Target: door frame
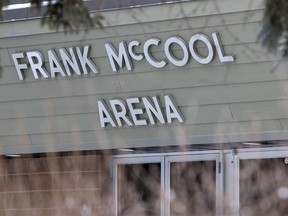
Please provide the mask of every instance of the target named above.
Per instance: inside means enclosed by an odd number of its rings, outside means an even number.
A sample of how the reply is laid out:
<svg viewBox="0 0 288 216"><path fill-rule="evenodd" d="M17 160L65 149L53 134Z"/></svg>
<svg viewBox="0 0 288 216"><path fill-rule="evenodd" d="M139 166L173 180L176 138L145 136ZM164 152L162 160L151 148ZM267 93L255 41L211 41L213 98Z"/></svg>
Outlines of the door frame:
<svg viewBox="0 0 288 216"><path fill-rule="evenodd" d="M239 216L240 204L240 162L241 160L250 159L260 159L279 158L288 157L288 147L266 147L264 148L240 149L236 151L233 151L231 156L231 160L233 164L232 168L233 176L232 185L231 183L230 191L233 191L233 208L234 216Z"/></svg>
<svg viewBox="0 0 288 216"><path fill-rule="evenodd" d="M215 161L216 165L215 175L216 179L216 186L215 184L216 192L216 204L216 215L222 215L223 210L222 205L224 189L223 170L224 169L223 162L223 150L210 150L208 151L199 151L164 153L156 153L134 154L130 154L116 155L112 157L112 167L113 191L115 211L115 216L117 216L118 207L117 180L118 165L129 164L161 163L161 216L168 216L170 213L170 204L169 200L170 192L170 162L181 162L188 161L186 162L199 161Z"/></svg>
<svg viewBox="0 0 288 216"><path fill-rule="evenodd" d="M115 156L112 158L113 168L112 167L113 175L112 173L113 179L113 190L114 200L115 216L119 215L118 214L118 184L117 177L118 169L118 165L129 164L141 164L156 163L160 163L161 167L160 171L161 173L161 205L161 216L164 216L164 201L162 193L163 190L164 192L164 158L148 155L144 156L130 155L122 155L120 156Z"/></svg>
<svg viewBox="0 0 288 216"><path fill-rule="evenodd" d="M223 170L223 155L222 151L207 151L203 152L191 152L186 154L176 155L169 155L165 156L165 191L167 191L165 201L166 201L165 206L165 215L169 216L170 214L170 174L171 168L170 164L174 162L186 162L207 161L215 161L216 165L215 176L216 185L215 186L216 191L215 198L216 202L215 204L216 210L215 208L216 215L222 215L223 210L222 207L223 195L224 191Z"/></svg>

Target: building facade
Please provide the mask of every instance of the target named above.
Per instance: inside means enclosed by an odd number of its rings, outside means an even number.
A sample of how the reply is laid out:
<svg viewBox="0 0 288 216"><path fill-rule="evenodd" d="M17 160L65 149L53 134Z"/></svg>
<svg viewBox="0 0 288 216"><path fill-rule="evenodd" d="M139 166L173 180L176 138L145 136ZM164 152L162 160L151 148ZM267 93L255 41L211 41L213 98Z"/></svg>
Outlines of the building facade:
<svg viewBox="0 0 288 216"><path fill-rule="evenodd" d="M177 2L113 9L102 11L104 28L94 28L74 34L66 34L62 31L55 32L40 26L39 19L25 16L18 20L6 20L0 24L0 52L2 69L0 83L0 150L1 154L0 179L0 215L59 215L64 216L117 215L121 216L142 215L157 216L218 215L283 215L288 213L286 205L288 194L287 176L288 150L286 141L288 137L288 114L287 71L286 62L281 63L275 72L269 72L277 58L263 49L255 41L260 26L264 8L262 0L220 0L216 1L197 1Z"/></svg>

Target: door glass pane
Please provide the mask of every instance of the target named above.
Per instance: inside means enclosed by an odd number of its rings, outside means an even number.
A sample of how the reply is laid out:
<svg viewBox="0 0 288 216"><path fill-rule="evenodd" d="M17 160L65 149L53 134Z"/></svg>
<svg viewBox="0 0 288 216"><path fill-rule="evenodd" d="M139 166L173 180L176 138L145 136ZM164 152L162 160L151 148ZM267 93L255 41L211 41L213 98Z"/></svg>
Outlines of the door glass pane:
<svg viewBox="0 0 288 216"><path fill-rule="evenodd" d="M160 216L161 208L161 181L160 164L157 163L153 164L131 164L119 165L118 168L118 216Z"/></svg>
<svg viewBox="0 0 288 216"><path fill-rule="evenodd" d="M211 215L215 215L216 189L216 165L215 161L195 161L191 162L179 162L171 163L170 190L170 216L196 216L203 215L207 216Z"/></svg>
<svg viewBox="0 0 288 216"><path fill-rule="evenodd" d="M288 215L288 164L288 158L276 158L272 159L258 159L240 160L240 216L253 216L266 215L281 216Z"/></svg>

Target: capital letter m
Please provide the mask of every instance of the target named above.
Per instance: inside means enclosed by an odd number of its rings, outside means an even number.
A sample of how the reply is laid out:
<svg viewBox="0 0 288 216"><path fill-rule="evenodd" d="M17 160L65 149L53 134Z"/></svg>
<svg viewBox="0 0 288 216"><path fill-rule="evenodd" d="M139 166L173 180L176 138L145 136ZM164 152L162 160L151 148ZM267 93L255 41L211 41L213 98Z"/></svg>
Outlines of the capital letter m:
<svg viewBox="0 0 288 216"><path fill-rule="evenodd" d="M119 70L119 67L122 68L126 65L128 70L131 70L133 66L130 57L128 56L127 47L125 41L123 41L119 43L119 51L117 56L117 52L111 43L109 43L105 44L106 52L107 52L110 63L111 66L113 71L116 72Z"/></svg>

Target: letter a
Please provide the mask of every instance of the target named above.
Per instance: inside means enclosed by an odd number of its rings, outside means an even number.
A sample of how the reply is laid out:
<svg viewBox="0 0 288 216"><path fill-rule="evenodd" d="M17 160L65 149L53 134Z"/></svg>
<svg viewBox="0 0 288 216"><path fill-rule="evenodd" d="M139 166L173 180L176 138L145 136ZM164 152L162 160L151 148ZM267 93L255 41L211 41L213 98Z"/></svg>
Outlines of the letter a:
<svg viewBox="0 0 288 216"><path fill-rule="evenodd" d="M172 97L167 95L163 98L165 98L165 104L167 120L168 123L172 123L172 119L175 118L181 123L185 122L184 121L183 115L181 113L179 109L175 104L175 103L172 98Z"/></svg>
<svg viewBox="0 0 288 216"><path fill-rule="evenodd" d="M111 127L116 127L116 125L109 111L108 110L106 105L104 101L103 100L99 100L101 101L98 101L98 105L99 115L101 127L105 127L105 123L109 123L113 126Z"/></svg>

